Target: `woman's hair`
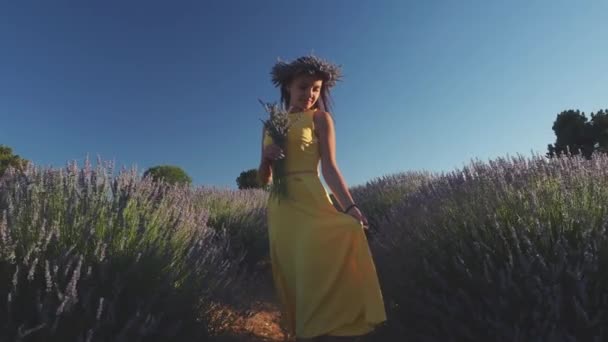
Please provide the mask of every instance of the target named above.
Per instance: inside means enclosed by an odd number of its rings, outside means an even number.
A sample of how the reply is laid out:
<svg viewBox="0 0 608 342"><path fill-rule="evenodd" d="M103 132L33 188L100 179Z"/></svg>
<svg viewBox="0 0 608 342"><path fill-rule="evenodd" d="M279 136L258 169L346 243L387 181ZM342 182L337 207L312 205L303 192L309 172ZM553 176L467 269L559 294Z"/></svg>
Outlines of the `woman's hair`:
<svg viewBox="0 0 608 342"><path fill-rule="evenodd" d="M316 73L316 76L323 81L319 98L315 104L320 109L330 113L333 118L332 110L333 106L331 97L329 89L326 85L326 80L324 80L322 75ZM296 77L306 73L301 73L294 76L286 85L281 86L280 90L281 102L286 110L290 105L290 96L287 88ZM318 105L321 100L322 104L322 107Z"/></svg>

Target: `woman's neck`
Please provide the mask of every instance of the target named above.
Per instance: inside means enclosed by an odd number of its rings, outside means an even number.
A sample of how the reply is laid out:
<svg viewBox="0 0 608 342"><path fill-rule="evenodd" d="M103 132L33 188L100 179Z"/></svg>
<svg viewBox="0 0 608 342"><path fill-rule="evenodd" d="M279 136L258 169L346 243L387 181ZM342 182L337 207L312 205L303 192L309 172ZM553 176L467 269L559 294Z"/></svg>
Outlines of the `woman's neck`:
<svg viewBox="0 0 608 342"><path fill-rule="evenodd" d="M306 109L299 108L295 107L291 107L288 112L289 113L299 113L311 111L315 110L315 108L313 107Z"/></svg>

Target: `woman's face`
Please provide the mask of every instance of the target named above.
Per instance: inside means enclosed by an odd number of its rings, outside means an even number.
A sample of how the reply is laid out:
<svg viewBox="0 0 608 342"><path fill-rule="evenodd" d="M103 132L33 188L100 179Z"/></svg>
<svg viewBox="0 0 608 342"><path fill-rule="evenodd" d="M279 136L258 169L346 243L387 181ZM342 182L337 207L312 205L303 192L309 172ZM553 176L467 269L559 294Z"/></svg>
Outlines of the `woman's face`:
<svg viewBox="0 0 608 342"><path fill-rule="evenodd" d="M313 107L319 98L322 86L322 80L312 75L300 75L295 77L288 87L288 91L290 99L290 106L293 111L305 111Z"/></svg>

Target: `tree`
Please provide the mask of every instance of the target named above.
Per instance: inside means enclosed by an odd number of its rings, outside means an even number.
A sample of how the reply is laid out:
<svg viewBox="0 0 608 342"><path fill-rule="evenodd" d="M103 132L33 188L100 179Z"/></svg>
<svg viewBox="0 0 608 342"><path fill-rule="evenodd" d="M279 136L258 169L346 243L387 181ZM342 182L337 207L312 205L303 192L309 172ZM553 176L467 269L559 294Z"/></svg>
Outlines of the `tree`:
<svg viewBox="0 0 608 342"><path fill-rule="evenodd" d="M186 184L190 185L192 182L191 178L184 170L179 167L170 165L160 165L149 168L144 172L143 177L151 176L154 181L162 180L170 184Z"/></svg>
<svg viewBox="0 0 608 342"><path fill-rule="evenodd" d="M604 153L608 152L608 109L606 110L600 110L595 114L591 113L591 119L593 135L595 139L595 143L594 146L596 150Z"/></svg>
<svg viewBox="0 0 608 342"><path fill-rule="evenodd" d="M582 153L585 158L589 159L594 151L604 151L608 150L608 112L604 110L600 110L597 114L592 113L590 122L583 111L569 109L558 114L552 128L556 136L556 143L548 145L548 150L547 157L552 157L564 153L569 150L572 155Z"/></svg>
<svg viewBox="0 0 608 342"><path fill-rule="evenodd" d="M7 168L10 166L18 170L23 171L29 162L28 160L23 159L18 155L13 154L12 148L5 145L0 145L0 176L2 176Z"/></svg>
<svg viewBox="0 0 608 342"><path fill-rule="evenodd" d="M241 172L239 176L236 179L237 185L240 190L244 189L255 188L264 188L260 183L258 176L258 169L249 169L249 170Z"/></svg>

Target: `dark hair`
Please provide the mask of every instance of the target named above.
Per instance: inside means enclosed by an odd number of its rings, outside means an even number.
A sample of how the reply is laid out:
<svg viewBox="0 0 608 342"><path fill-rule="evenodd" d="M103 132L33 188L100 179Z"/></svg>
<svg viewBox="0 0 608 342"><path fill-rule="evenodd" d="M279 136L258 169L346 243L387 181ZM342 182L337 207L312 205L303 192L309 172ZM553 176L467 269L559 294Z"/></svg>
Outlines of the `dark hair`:
<svg viewBox="0 0 608 342"><path fill-rule="evenodd" d="M323 110L330 113L333 116L332 110L333 106L331 96L329 90L323 77L321 74L317 74L314 76L323 81L320 93L320 98L322 101L324 106ZM286 85L281 86L281 91L280 89L281 97L281 102L286 110L290 105L290 96L287 88L296 77L302 75L308 74L304 73L301 73L295 75L288 81ZM318 105L319 100L316 101L315 105Z"/></svg>

